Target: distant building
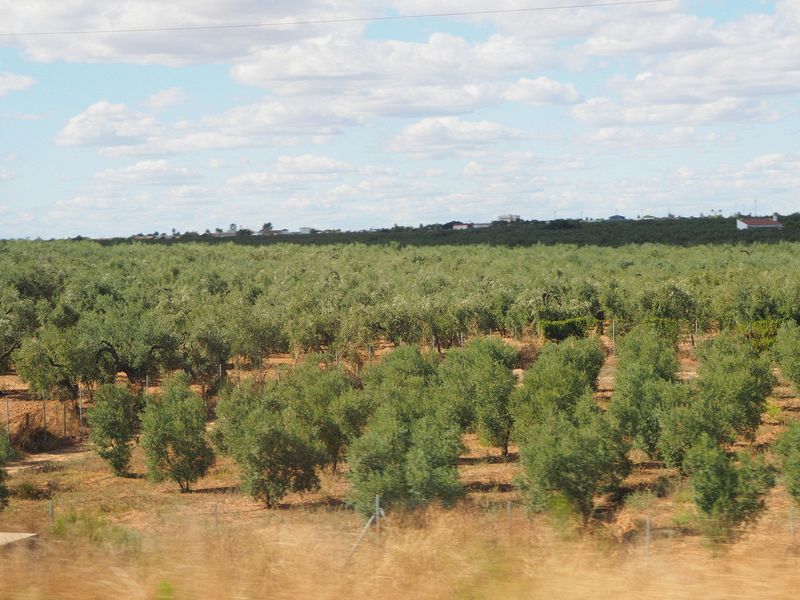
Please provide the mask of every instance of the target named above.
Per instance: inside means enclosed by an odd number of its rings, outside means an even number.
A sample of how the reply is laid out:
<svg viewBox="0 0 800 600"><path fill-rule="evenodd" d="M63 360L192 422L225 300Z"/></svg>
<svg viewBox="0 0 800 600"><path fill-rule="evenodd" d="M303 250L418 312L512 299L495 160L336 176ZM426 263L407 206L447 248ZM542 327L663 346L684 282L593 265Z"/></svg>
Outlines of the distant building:
<svg viewBox="0 0 800 600"><path fill-rule="evenodd" d="M626 217L622 215L613 215L607 218L608 221L625 221Z"/></svg>
<svg viewBox="0 0 800 600"><path fill-rule="evenodd" d="M462 223L455 223L451 226L453 230L467 230L472 228L473 226L472 224Z"/></svg>
<svg viewBox="0 0 800 600"><path fill-rule="evenodd" d="M303 234L305 235L313 233L313 229L309 227L300 227L298 231L299 234Z"/></svg>
<svg viewBox="0 0 800 600"><path fill-rule="evenodd" d="M784 225L779 222L777 213L770 218L756 217L739 217L736 222L737 230L746 230L783 229Z"/></svg>
<svg viewBox="0 0 800 600"><path fill-rule="evenodd" d="M480 229L487 228L491 226L491 223L472 223L472 228L476 229Z"/></svg>
<svg viewBox="0 0 800 600"><path fill-rule="evenodd" d="M506 215L502 215L498 216L497 221L500 222L510 223L521 220L520 219L520 215L508 214Z"/></svg>

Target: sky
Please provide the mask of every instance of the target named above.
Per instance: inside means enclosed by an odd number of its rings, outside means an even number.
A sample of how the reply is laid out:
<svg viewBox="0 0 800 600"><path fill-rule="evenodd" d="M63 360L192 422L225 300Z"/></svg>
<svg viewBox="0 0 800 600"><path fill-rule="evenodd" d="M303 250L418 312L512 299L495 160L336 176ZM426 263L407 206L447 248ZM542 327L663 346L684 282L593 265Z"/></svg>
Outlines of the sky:
<svg viewBox="0 0 800 600"><path fill-rule="evenodd" d="M201 232L233 223L256 230L269 221L276 228L358 229L450 221L485 222L510 212L526 219L585 218L752 213L791 213L800 210L800 0L686 0L575 8L576 4L606 4L607 0L129 0L0 0L0 34L140 29L339 20L335 23L72 35L0 35L0 238L107 237L176 230ZM366 20L377 17L532 8L547 10L393 20Z"/></svg>

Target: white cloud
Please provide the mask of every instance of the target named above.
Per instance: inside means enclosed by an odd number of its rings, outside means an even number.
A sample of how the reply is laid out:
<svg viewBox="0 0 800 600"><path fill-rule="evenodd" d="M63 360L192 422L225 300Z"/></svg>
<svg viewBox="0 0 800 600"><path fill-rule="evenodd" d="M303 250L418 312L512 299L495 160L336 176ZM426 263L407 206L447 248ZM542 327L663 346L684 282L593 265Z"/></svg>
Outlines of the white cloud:
<svg viewBox="0 0 800 600"><path fill-rule="evenodd" d="M176 87L163 90L154 94L147 99L145 103L148 108L155 111L159 111L182 104L188 100L188 95L183 89Z"/></svg>
<svg viewBox="0 0 800 600"><path fill-rule="evenodd" d="M145 185L173 185L182 184L189 180L195 179L197 175L193 170L186 167L173 166L165 159L141 161L127 167L119 169L107 169L94 175L97 183L112 185L130 185L134 184Z"/></svg>
<svg viewBox="0 0 800 600"><path fill-rule="evenodd" d="M566 84L544 77L540 77L536 79L521 79L507 89L504 96L508 101L536 104L573 104L581 101L581 97L573 84Z"/></svg>
<svg viewBox="0 0 800 600"><path fill-rule="evenodd" d="M4 181L8 181L13 179L16 177L16 173L12 171L4 170L0 170L0 182Z"/></svg>
<svg viewBox="0 0 800 600"><path fill-rule="evenodd" d="M606 97L595 97L575 106L572 110L572 115L580 121L597 125L646 125L670 123L675 124L691 124L724 121L745 121L774 119L774 115L764 103L736 97L726 97L704 103L627 104L618 102Z"/></svg>
<svg viewBox="0 0 800 600"><path fill-rule="evenodd" d="M100 101L90 106L83 112L69 120L67 124L56 136L56 142L61 145L96 146L110 146L131 145L141 143L159 134L161 129L154 118L150 116L134 113L124 104L113 104L106 101Z"/></svg>
<svg viewBox="0 0 800 600"><path fill-rule="evenodd" d="M4 96L12 92L23 91L33 86L36 81L33 77L6 72L2 72L0 75L0 97Z"/></svg>
<svg viewBox="0 0 800 600"><path fill-rule="evenodd" d="M522 132L491 121L467 121L454 117L441 117L424 119L406 128L398 134L388 147L391 151L404 153L416 158L444 158L456 156L472 156L480 154L485 151L486 146L500 142L507 142L523 138Z"/></svg>
<svg viewBox="0 0 800 600"><path fill-rule="evenodd" d="M122 3L110 3L99 0L83 0L69 3L40 2L6 2L3 7L4 22L14 24L13 30L17 32L139 29L179 27L204 27L225 24L258 23L274 23L365 16L381 10L357 0L272 0L268 2L257 0L173 0L132 0ZM3 39L0 43L20 47L30 59L45 62L61 61L154 64L177 66L195 63L223 61L249 55L254 49L316 36L331 28L321 25L306 25L177 31L59 36L24 36ZM363 28L363 24L340 23L335 28L344 34L357 35Z"/></svg>

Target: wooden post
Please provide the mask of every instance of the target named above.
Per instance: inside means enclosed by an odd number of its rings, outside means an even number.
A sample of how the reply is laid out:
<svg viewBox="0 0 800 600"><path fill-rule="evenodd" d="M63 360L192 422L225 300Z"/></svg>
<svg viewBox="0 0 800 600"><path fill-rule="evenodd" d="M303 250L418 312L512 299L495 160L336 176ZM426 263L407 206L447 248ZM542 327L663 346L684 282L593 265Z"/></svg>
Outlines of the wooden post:
<svg viewBox="0 0 800 600"><path fill-rule="evenodd" d="M67 438L67 415L66 402L62 402L63 416L63 438Z"/></svg>
<svg viewBox="0 0 800 600"><path fill-rule="evenodd" d="M46 444L47 440L47 432L46 411L46 400L44 399L42 400L43 404L43 423L44 441Z"/></svg>

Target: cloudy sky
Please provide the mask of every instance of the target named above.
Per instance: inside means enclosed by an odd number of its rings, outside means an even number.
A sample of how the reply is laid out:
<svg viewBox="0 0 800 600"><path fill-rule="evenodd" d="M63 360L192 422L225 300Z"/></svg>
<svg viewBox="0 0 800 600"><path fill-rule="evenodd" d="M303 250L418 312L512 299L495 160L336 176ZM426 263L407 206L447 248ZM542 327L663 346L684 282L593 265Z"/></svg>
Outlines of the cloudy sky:
<svg viewBox="0 0 800 600"><path fill-rule="evenodd" d="M800 202L800 0L693 0L400 20L359 20L377 17L606 3L610 0L147 0L24 0L0 0L1 33L86 31L336 20L341 22L261 27L64 35L0 36L0 238L132 235L138 232L203 230L235 223L255 229L268 220L276 226L354 229L460 220L486 222L505 212L526 218L585 217L751 212L796 212Z"/></svg>

